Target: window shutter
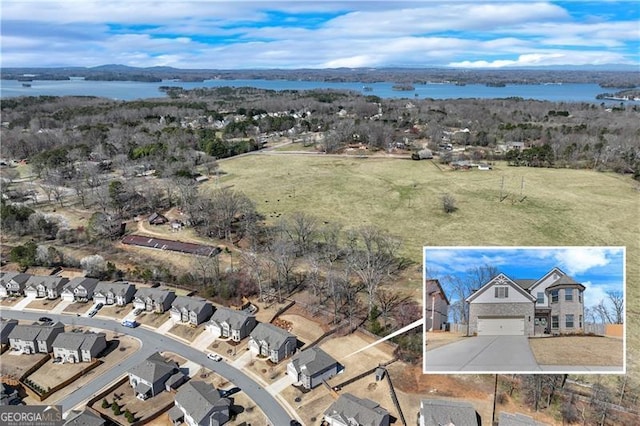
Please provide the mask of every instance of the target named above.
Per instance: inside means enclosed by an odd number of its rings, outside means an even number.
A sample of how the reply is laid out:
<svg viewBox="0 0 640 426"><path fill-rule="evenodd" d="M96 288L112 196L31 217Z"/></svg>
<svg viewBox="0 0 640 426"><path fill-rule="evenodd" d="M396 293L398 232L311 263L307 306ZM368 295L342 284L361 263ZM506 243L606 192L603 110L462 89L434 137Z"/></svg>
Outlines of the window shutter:
<svg viewBox="0 0 640 426"><path fill-rule="evenodd" d="M495 298L499 298L498 287L496 287L494 288L495 292Z"/></svg>
<svg viewBox="0 0 640 426"><path fill-rule="evenodd" d="M509 287L505 287L504 290L504 297L507 298L508 298L508 293Z"/></svg>

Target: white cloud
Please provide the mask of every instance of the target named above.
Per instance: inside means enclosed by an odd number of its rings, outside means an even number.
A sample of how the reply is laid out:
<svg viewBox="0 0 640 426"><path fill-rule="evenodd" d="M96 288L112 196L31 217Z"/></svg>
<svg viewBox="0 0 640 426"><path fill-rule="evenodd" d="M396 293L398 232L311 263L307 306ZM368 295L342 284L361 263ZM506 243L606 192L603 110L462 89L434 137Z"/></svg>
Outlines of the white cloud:
<svg viewBox="0 0 640 426"><path fill-rule="evenodd" d="M606 266L611 260L609 256L612 252L611 249L596 247L579 247L577 248L570 248L558 251L554 256L561 268L570 275L576 275L584 273L594 268Z"/></svg>

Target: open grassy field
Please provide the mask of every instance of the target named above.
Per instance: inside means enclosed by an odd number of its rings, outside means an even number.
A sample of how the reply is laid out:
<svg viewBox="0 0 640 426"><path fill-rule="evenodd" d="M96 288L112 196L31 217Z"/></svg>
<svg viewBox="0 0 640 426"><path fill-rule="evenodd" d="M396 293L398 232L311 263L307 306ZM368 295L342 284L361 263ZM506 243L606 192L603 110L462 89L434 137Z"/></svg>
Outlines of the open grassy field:
<svg viewBox="0 0 640 426"><path fill-rule="evenodd" d="M386 158L352 158L288 154L284 155L250 155L221 162L221 184L243 192L256 202L257 208L273 223L296 211L302 211L313 215L321 221L337 222L349 227L373 224L401 237L403 241L402 254L421 265L422 247L426 245L476 246L481 245L526 246L560 246L605 245L627 247L627 342L630 355L640 347L640 184L623 175L580 170L509 167L502 163L497 164L492 171L453 171L428 161L415 161ZM446 192L456 198L458 210L451 214L444 214L440 197ZM640 360L628 355L628 371L639 371ZM216 185L210 182L203 185L203 190L212 190ZM505 200L499 202L503 180Z"/></svg>

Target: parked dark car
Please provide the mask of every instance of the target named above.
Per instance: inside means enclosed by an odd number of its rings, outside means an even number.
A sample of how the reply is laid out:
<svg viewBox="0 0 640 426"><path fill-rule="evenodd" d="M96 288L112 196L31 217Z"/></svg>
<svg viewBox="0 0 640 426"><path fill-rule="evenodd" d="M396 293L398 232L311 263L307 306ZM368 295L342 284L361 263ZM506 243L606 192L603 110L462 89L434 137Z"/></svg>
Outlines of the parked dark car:
<svg viewBox="0 0 640 426"><path fill-rule="evenodd" d="M46 322L44 323L53 322L53 320L51 318L47 317L40 317L39 320L41 322Z"/></svg>

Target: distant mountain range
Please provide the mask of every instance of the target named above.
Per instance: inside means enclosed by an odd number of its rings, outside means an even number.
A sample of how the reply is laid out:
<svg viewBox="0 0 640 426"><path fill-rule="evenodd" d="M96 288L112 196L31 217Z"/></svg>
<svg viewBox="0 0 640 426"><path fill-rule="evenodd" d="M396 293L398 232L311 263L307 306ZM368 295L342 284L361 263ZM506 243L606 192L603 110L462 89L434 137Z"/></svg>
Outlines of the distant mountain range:
<svg viewBox="0 0 640 426"><path fill-rule="evenodd" d="M271 80L275 79L344 82L357 82L372 83L382 81L411 84L419 84L429 82L451 82L463 84L536 84L549 82L564 83L596 83L603 87L618 88L632 88L640 86L640 70L633 65L571 66L489 69L427 68L405 68L399 67L377 68L294 69L253 69L231 70L201 69L182 69L165 66L143 67L134 67L118 64L107 64L94 67L35 67L3 68L1 78L5 80L22 80L27 76L36 80L65 80L75 77L101 81L127 81L158 82L166 80L177 80L187 82L197 82L213 79L254 79Z"/></svg>

